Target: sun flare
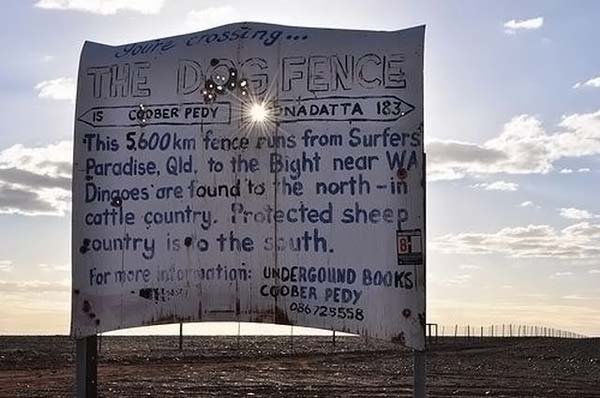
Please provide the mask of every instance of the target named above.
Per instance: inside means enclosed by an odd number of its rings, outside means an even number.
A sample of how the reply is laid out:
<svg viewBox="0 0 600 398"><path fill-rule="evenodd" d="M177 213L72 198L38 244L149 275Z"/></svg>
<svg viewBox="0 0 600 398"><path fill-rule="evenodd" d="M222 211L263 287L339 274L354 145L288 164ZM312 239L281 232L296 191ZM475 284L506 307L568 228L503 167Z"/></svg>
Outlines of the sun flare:
<svg viewBox="0 0 600 398"><path fill-rule="evenodd" d="M264 103L255 103L250 106L249 113L250 118L253 123L265 123L269 117L269 113Z"/></svg>

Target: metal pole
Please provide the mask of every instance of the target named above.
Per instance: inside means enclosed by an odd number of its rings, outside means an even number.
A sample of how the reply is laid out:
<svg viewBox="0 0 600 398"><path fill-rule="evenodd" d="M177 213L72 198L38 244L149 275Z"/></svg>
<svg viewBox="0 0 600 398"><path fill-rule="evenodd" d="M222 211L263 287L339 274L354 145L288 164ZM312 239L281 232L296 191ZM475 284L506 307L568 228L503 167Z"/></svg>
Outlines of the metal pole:
<svg viewBox="0 0 600 398"><path fill-rule="evenodd" d="M414 398L425 398L426 396L426 355L425 351L414 350Z"/></svg>
<svg viewBox="0 0 600 398"><path fill-rule="evenodd" d="M414 383L413 394L414 398L426 398L426 350L420 351L414 350ZM427 222L426 211L426 199L427 195L426 182L426 154L423 153L422 175L423 179L423 219L424 223L423 236L423 277L425 278L423 286L424 286L424 315L422 332L425 334L425 327L427 324L426 316L427 312L426 281L426 261L427 253L426 249L427 245L426 222ZM424 340L425 342L425 336L423 336Z"/></svg>
<svg viewBox="0 0 600 398"><path fill-rule="evenodd" d="M332 343L335 348L336 342L336 335L335 328L332 332Z"/></svg>
<svg viewBox="0 0 600 398"><path fill-rule="evenodd" d="M179 325L179 350L182 351L183 345L183 323L180 322Z"/></svg>
<svg viewBox="0 0 600 398"><path fill-rule="evenodd" d="M429 344L431 344L432 340L432 324L427 324L427 335Z"/></svg>
<svg viewBox="0 0 600 398"><path fill-rule="evenodd" d="M76 398L97 398L97 336L95 335L76 340Z"/></svg>

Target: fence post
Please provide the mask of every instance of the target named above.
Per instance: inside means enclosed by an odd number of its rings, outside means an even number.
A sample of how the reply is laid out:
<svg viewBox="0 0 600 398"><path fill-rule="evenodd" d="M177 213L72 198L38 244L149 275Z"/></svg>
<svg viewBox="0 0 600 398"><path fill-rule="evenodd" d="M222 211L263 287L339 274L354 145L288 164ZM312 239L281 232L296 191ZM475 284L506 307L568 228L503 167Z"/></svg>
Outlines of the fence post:
<svg viewBox="0 0 600 398"><path fill-rule="evenodd" d="M430 345L432 341L432 324L426 324L426 333L427 341Z"/></svg>
<svg viewBox="0 0 600 398"><path fill-rule="evenodd" d="M181 321L179 324L179 350L182 351L183 345L183 324Z"/></svg>

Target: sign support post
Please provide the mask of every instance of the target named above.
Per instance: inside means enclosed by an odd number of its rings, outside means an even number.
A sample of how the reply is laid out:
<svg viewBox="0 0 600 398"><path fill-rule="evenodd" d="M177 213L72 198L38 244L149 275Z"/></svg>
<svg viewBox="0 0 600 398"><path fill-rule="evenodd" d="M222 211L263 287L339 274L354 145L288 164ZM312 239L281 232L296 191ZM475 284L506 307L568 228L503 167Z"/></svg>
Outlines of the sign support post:
<svg viewBox="0 0 600 398"><path fill-rule="evenodd" d="M97 398L97 336L95 335L76 340L76 398Z"/></svg>
<svg viewBox="0 0 600 398"><path fill-rule="evenodd" d="M414 350L414 398L426 398L426 354L425 350L421 351L417 350Z"/></svg>
<svg viewBox="0 0 600 398"><path fill-rule="evenodd" d="M414 398L426 398L426 347L423 351L414 350L414 379L413 394ZM426 250L427 244L427 230L426 203L427 193L426 184L427 180L426 175L426 154L423 152L423 163L422 167L423 183L423 207L424 211L423 216L424 217L423 224L423 277L426 278L426 264L427 254ZM426 345L426 327L427 323L426 318L427 308L426 283L423 284L424 294L424 318L422 321L423 340Z"/></svg>

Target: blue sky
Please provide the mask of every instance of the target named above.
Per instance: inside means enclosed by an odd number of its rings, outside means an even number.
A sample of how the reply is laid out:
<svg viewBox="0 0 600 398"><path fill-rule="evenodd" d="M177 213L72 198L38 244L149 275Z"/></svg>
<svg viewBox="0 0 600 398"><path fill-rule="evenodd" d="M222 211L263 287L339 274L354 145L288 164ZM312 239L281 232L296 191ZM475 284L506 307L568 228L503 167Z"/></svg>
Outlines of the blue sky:
<svg viewBox="0 0 600 398"><path fill-rule="evenodd" d="M0 310L0 333L67 333L69 316L70 210L68 187L74 112L74 85L80 49L85 40L119 44L201 30L230 22L251 21L322 27L393 30L426 23L425 119L429 172L428 234L429 238L428 278L429 320L444 324L528 323L556 327L600 336L600 185L600 55L598 49L600 3L593 1L368 1L303 1L47 0L6 0L0 18L0 31L4 52L0 68L0 108L3 122L0 130L0 295L4 304Z"/></svg>

